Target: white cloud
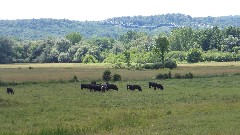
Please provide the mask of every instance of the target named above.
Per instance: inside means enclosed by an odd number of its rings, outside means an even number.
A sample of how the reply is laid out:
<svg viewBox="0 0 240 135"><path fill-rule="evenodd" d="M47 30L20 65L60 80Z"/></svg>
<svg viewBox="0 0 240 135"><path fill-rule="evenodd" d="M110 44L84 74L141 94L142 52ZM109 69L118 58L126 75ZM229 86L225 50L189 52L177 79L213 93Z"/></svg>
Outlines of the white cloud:
<svg viewBox="0 0 240 135"><path fill-rule="evenodd" d="M240 4L239 0L217 0L219 1L211 0L2 0L0 7L0 19L7 19L40 18L53 18L62 19L64 18L74 20L101 20L112 17L124 16L145 15L151 15L171 13L181 13L193 16L215 16L236 15L240 15L240 11L238 7Z"/></svg>

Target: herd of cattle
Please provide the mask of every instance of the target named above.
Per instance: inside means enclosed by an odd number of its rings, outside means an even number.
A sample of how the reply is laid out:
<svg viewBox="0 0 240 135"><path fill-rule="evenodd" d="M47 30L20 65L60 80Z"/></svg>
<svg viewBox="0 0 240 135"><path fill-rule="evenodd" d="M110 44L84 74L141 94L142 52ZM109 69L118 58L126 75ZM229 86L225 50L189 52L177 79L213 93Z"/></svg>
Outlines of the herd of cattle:
<svg viewBox="0 0 240 135"><path fill-rule="evenodd" d="M103 85L99 84L95 83L97 82L93 82L89 84L81 84L81 89L89 89L91 91L97 92L96 91L100 92L104 92L110 90L114 90L118 91L118 89L117 85L113 84L111 84L107 83ZM149 88L151 89L153 86L154 90L159 89L163 90L165 88L162 85L154 82L149 82ZM133 85L127 84L127 90L129 90L133 91L137 89L137 90L142 91L142 90L141 86L137 85ZM11 88L7 88L7 93L10 94L14 94L14 90Z"/></svg>
<svg viewBox="0 0 240 135"><path fill-rule="evenodd" d="M91 91L97 92L95 91L101 92L105 92L109 90L117 90L118 92L118 88L117 85L113 84L111 84L107 83L103 85L99 84L95 83L97 82L93 82L89 84L81 84L81 89L89 89ZM154 82L149 82L149 88L151 89L153 86L154 90L159 89L163 90L165 88L162 85ZM140 85L137 85L127 84L127 90L129 90L133 91L137 89L137 90L142 91L142 89Z"/></svg>

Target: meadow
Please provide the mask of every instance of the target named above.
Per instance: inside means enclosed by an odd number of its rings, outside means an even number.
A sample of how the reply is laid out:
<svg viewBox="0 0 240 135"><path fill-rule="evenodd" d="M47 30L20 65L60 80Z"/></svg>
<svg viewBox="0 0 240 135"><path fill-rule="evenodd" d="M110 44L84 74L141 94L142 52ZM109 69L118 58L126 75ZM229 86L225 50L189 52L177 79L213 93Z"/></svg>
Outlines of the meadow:
<svg viewBox="0 0 240 135"><path fill-rule="evenodd" d="M158 70L113 69L108 65L81 65L75 64L71 65L65 64L20 64L0 65L0 73L2 81L36 81L37 83L32 83L12 86L15 90L15 95L6 95L6 86L0 86L0 134L22 134L33 135L38 134L42 135L63 134L77 135L82 134L153 134L225 134L240 134L240 88L240 63L201 63L197 64L180 64L178 68L170 71L173 73L186 73L191 72L196 76L192 79L175 79L155 80L154 76L158 73L170 72L168 69ZM122 75L123 81L113 82L119 87L119 91L109 91L105 93L91 92L88 90L81 90L79 86L82 82L88 82L95 79L99 82L104 83L101 79L102 72L106 69L110 69L112 73L118 73ZM163 84L164 90L154 90L148 88L148 81L154 81ZM135 91L127 91L126 86L128 83L134 84L138 84L143 87L143 92ZM58 82L53 83L49 80L69 80L73 75L77 75L80 82Z"/></svg>

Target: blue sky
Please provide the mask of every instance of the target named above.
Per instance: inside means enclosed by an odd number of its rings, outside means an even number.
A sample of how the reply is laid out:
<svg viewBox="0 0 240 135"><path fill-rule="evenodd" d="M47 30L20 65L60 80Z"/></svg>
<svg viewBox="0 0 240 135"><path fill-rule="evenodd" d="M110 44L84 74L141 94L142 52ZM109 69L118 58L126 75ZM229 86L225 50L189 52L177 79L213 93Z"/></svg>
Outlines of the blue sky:
<svg viewBox="0 0 240 135"><path fill-rule="evenodd" d="M46 18L65 19L85 21L86 20L92 21L93 20L103 20L108 18L124 16L129 16L144 15L142 16L154 15L170 13L180 13L193 16L192 17L220 16L235 15L240 15L240 0L2 0L0 7L0 19L31 19Z"/></svg>

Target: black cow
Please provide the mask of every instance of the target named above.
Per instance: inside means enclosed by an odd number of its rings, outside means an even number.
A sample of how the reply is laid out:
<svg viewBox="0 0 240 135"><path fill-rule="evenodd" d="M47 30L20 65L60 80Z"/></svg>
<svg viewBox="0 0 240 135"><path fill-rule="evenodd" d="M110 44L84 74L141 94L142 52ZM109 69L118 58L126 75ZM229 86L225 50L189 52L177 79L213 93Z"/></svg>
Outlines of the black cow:
<svg viewBox="0 0 240 135"><path fill-rule="evenodd" d="M106 85L100 85L90 84L90 91L94 90L92 91L96 92L97 91L100 92L106 92L104 91L108 88L107 87Z"/></svg>
<svg viewBox="0 0 240 135"><path fill-rule="evenodd" d="M136 89L139 89L137 90L142 91L142 88L138 85L131 85L127 84L127 91L129 89L133 91Z"/></svg>
<svg viewBox="0 0 240 135"><path fill-rule="evenodd" d="M104 92L108 89L107 85L101 85L101 91Z"/></svg>
<svg viewBox="0 0 240 135"><path fill-rule="evenodd" d="M14 94L14 90L11 88L7 88L7 93L10 94Z"/></svg>
<svg viewBox="0 0 240 135"><path fill-rule="evenodd" d="M150 90L152 86L153 87L158 83L153 82L149 82L149 86Z"/></svg>
<svg viewBox="0 0 240 135"><path fill-rule="evenodd" d="M81 89L90 89L91 84L81 84Z"/></svg>
<svg viewBox="0 0 240 135"><path fill-rule="evenodd" d="M115 84L111 84L107 83L106 84L107 89L105 90L111 90L109 89L116 90L118 91L118 88Z"/></svg>
<svg viewBox="0 0 240 135"><path fill-rule="evenodd" d="M155 83L156 82L149 82L149 87L151 90L151 87L154 87L154 90L156 90L156 88L163 90L164 89L163 85Z"/></svg>

